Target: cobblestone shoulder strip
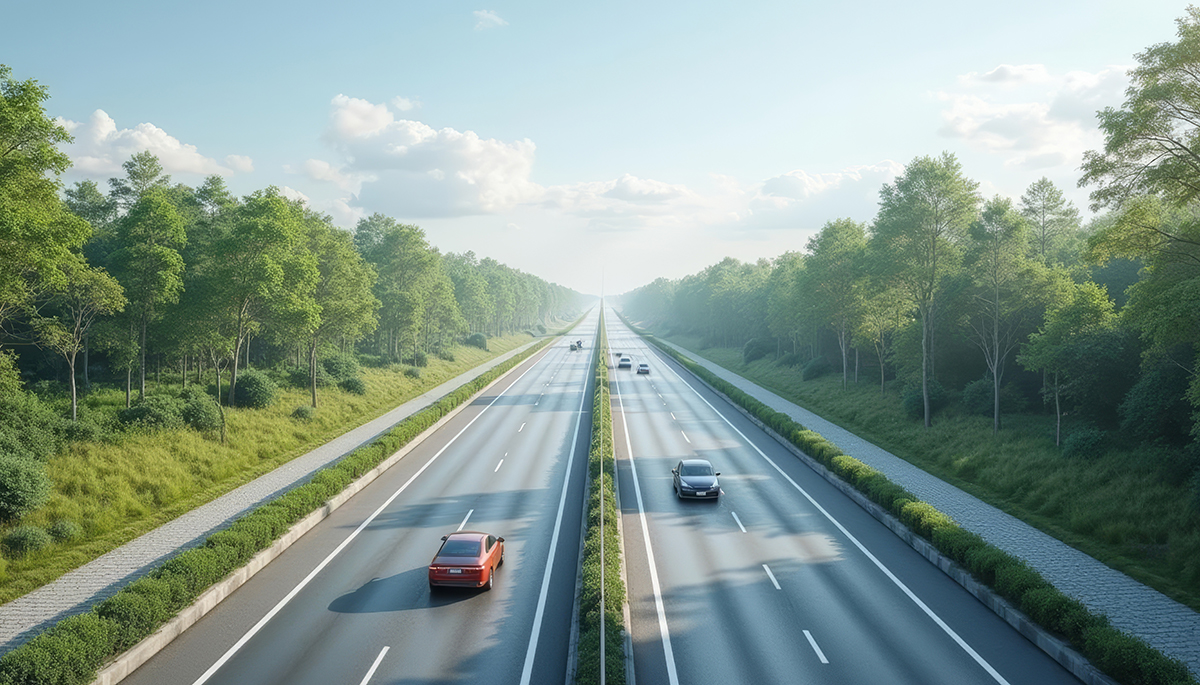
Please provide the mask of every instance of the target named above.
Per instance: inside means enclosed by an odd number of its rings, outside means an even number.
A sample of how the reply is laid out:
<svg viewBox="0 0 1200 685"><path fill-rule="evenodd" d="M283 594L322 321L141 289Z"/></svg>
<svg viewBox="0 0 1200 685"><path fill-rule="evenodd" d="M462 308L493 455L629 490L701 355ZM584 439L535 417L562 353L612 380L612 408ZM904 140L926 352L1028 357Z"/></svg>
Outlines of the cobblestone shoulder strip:
<svg viewBox="0 0 1200 685"><path fill-rule="evenodd" d="M1065 642L1043 628L986 586L973 578L970 573L942 554L929 542L914 532L879 505L870 500L850 484L844 481L716 388L689 372L691 377L722 398L786 449L883 524L1043 651L1087 685L1121 685L1104 674Z"/></svg>
<svg viewBox="0 0 1200 685"><path fill-rule="evenodd" d="M297 523L272 545L257 554L246 564L199 596L196 601L152 634L120 655L101 670L91 685L115 685L136 670L204 616L334 511L389 469L444 425L473 404L475 400L511 374L512 369L487 385L414 438L387 459L355 481L321 507Z"/></svg>

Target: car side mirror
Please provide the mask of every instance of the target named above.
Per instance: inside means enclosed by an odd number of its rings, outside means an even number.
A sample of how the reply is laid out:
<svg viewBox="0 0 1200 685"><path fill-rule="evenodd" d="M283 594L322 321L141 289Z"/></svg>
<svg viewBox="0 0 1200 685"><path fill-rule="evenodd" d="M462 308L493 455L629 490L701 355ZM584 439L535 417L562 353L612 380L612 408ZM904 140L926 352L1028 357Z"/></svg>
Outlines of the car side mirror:
<svg viewBox="0 0 1200 685"><path fill-rule="evenodd" d="M441 539L443 542L447 540L449 536L445 535L441 537Z"/></svg>
<svg viewBox="0 0 1200 685"><path fill-rule="evenodd" d="M499 542L503 542L506 540L502 537L498 537L497 540Z"/></svg>
<svg viewBox="0 0 1200 685"><path fill-rule="evenodd" d="M670 472L674 474L678 472L678 470L677 468L673 468Z"/></svg>
<svg viewBox="0 0 1200 685"><path fill-rule="evenodd" d="M719 472L715 472L714 476L719 476L722 474Z"/></svg>

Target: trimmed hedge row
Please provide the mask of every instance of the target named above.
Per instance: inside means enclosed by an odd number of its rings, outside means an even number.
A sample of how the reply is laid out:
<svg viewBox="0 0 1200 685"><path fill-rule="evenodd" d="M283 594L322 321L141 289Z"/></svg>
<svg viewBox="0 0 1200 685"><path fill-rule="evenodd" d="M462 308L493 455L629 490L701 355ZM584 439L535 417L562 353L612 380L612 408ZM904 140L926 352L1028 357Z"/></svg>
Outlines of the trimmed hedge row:
<svg viewBox="0 0 1200 685"><path fill-rule="evenodd" d="M734 401L787 440L894 515L916 533L931 541L935 547L1046 629L1066 639L1097 668L1124 685L1197 685L1184 662L1168 657L1141 639L1113 627L1108 619L1062 593L1024 561L984 541L981 537L958 526L951 518L894 483L877 470L843 453L832 443L783 414L772 409L625 320L627 325L698 377Z"/></svg>
<svg viewBox="0 0 1200 685"><path fill-rule="evenodd" d="M100 668L112 657L132 647L192 603L202 593L250 560L253 555L268 547L287 530L376 466L491 382L545 346L548 339L496 367L400 423L368 445L359 448L318 472L310 481L238 518L229 528L211 534L201 546L182 552L87 612L58 622L41 634L0 658L0 685L84 685L94 680Z"/></svg>
<svg viewBox="0 0 1200 685"><path fill-rule="evenodd" d="M605 648L605 684L623 685L626 681L624 645L624 607L626 590L621 574L621 540L618 529L614 484L615 466L612 438L612 421L606 357L607 343L602 312L601 317L592 418L592 427L588 466L590 483L583 557L579 615L579 636L575 682L583 685L600 684L601 614L603 610L603 632ZM601 569L603 565L604 602L601 608ZM601 552L601 528L603 528L603 556ZM600 482L601 472L605 479Z"/></svg>

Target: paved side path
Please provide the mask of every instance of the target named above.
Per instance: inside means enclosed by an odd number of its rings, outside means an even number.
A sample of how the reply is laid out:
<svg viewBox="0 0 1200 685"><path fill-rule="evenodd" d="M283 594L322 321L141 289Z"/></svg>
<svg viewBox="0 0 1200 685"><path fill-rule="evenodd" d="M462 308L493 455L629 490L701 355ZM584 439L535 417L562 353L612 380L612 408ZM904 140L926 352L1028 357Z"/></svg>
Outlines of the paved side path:
<svg viewBox="0 0 1200 685"><path fill-rule="evenodd" d="M975 532L996 546L1027 561L1062 592L1083 602L1090 608L1109 617L1114 626L1140 637L1167 654L1185 660L1193 674L1200 676L1200 614L1012 516L937 478L871 443L720 366L676 345L666 344L777 411L782 412L836 444L843 452L881 471L890 479L950 516L963 527Z"/></svg>
<svg viewBox="0 0 1200 685"><path fill-rule="evenodd" d="M388 431L391 427L536 343L535 340L499 356L412 399L381 416L305 454L201 507L189 512L26 595L0 606L0 653L10 651L62 618L84 612L179 551L200 544L209 534L228 524L253 507L307 481L314 472Z"/></svg>

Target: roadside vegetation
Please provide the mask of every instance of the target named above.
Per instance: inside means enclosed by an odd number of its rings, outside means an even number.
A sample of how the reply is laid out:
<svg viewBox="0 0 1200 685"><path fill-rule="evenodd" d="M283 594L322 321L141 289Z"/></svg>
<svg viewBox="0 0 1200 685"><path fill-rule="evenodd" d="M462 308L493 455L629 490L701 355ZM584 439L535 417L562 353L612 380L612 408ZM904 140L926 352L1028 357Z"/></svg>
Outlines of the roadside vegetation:
<svg viewBox="0 0 1200 685"><path fill-rule="evenodd" d="M601 311L595 378L595 385L588 467L589 494L581 573L582 579L579 606L579 645L574 682L584 685L593 683L622 685L626 682L624 605L626 600L626 589L622 574L622 552L615 492L615 464L608 371L608 355L606 331ZM601 679L601 639L604 643L604 678Z"/></svg>

